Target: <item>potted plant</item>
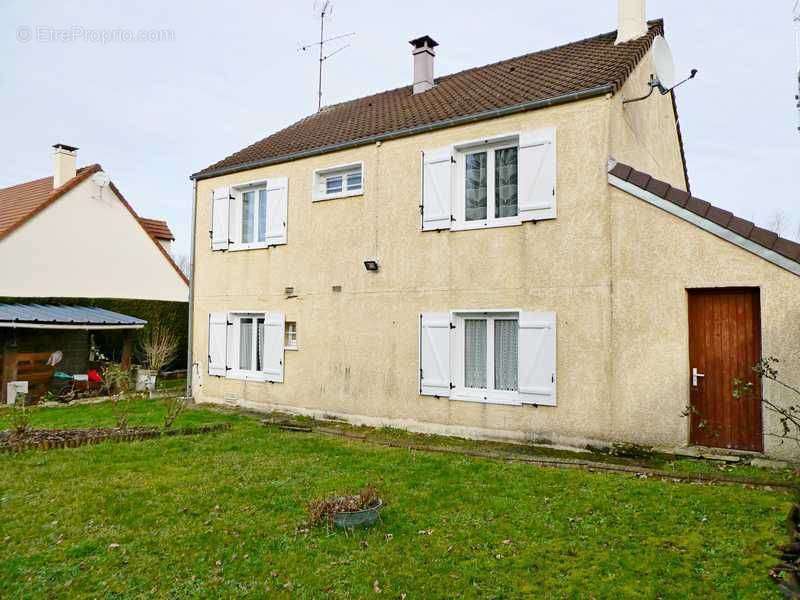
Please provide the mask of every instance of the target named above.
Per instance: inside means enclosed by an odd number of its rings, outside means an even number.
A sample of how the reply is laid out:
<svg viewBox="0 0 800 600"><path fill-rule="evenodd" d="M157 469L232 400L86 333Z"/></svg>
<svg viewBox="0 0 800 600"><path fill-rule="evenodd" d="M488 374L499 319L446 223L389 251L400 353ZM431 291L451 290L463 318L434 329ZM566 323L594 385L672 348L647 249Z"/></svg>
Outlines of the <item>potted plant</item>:
<svg viewBox="0 0 800 600"><path fill-rule="evenodd" d="M140 342L140 352L143 357L146 368L138 368L135 389L139 391L147 391L152 395L155 390L158 373L176 357L178 344L177 339L170 329L161 325L153 325L145 334Z"/></svg>
<svg viewBox="0 0 800 600"><path fill-rule="evenodd" d="M374 485L368 485L357 494L353 495L335 495L313 501L308 504L309 522L312 526L323 524L349 530L360 527L368 527L374 524L380 517L380 512L383 506L383 501Z"/></svg>

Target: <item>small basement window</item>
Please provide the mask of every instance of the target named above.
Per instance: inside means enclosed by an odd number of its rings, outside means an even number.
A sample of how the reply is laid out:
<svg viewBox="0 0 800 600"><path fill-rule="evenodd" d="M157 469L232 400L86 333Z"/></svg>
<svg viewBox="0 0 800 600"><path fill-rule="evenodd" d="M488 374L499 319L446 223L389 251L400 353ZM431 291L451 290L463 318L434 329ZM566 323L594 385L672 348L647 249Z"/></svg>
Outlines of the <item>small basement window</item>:
<svg viewBox="0 0 800 600"><path fill-rule="evenodd" d="M339 198L363 194L363 162L314 171L313 192L313 200L315 201Z"/></svg>
<svg viewBox="0 0 800 600"><path fill-rule="evenodd" d="M296 322L288 321L285 324L285 349L294 350L298 350L297 339L297 331Z"/></svg>

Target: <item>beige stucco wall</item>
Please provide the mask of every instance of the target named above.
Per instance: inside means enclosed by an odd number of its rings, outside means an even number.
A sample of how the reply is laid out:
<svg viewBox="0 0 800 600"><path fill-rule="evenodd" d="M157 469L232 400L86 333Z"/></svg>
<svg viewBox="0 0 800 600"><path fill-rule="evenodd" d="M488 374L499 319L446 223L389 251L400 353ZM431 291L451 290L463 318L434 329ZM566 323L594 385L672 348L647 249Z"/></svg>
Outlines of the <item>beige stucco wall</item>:
<svg viewBox="0 0 800 600"><path fill-rule="evenodd" d="M108 186L100 193L97 185L89 179L81 183L0 241L0 296L17 297L121 298L178 301L187 302L188 287L149 236Z"/></svg>
<svg viewBox="0 0 800 600"><path fill-rule="evenodd" d="M688 425L680 413L688 400L686 286L737 284L764 286L764 350L786 351L791 345L786 304L789 292L777 291L782 285L795 285L798 278L608 186L606 167L610 154L683 187L683 172L670 97L655 93L649 100L622 108L621 99L646 93L650 66L642 65L619 94L447 129L198 182L194 345L200 380L194 391L198 400L345 417L356 423L398 425L416 430L575 444L623 441L674 446L688 443ZM418 395L418 316L422 311L445 311L460 308L514 308L556 311L558 324L558 406L537 408L470 403ZM485 231L420 232L420 151L478 138L540 127L557 127L558 219ZM286 351L284 384L254 383L207 376L208 313L243 309L278 310L297 323L299 351ZM211 253L208 243L211 189L273 176L288 176L288 245L269 249ZM314 169L364 160L365 195L312 204L311 183ZM382 267L378 273L365 272L362 260L377 256ZM283 288L293 286L297 297L286 299Z"/></svg>
<svg viewBox="0 0 800 600"><path fill-rule="evenodd" d="M613 340L614 372L611 410L614 434L645 443L675 444L688 439L688 419L675 419L686 406L689 398L688 303L687 289L715 287L756 287L760 289L762 341L762 355L779 357L782 375L795 385L800 383L800 277L620 190L613 190L611 195L613 230ZM772 455L797 456L798 450L795 444L779 445L774 437L766 436L764 449ZM765 397L786 405L793 399L787 391L768 382L764 389ZM764 412L764 432L778 432L776 420Z"/></svg>
<svg viewBox="0 0 800 600"><path fill-rule="evenodd" d="M487 121L198 182L195 322L207 324L208 312L256 307L285 312L287 320L297 321L300 351L285 353L285 384L246 383L206 376L207 326L197 326L194 338L203 379L200 398L211 400L227 397L241 403L288 406L376 419L385 418L420 429L425 423L450 426L450 431L490 430L523 437L533 433L550 440L575 441L601 437L611 423L607 405L610 365L609 214L605 197L609 98L601 98ZM558 311L558 373L581 373L560 378L557 409L485 405L418 396L418 320L420 311L445 311L458 308L515 308ZM420 151L477 138L551 126L558 128L558 220L488 230L438 233L420 231ZM270 249L221 253L210 251L208 237L211 188L271 176L289 176L288 245ZM311 203L312 170L363 159L365 167L365 194L359 197ZM375 255L381 262L379 273L366 273L362 261ZM284 287L293 286L298 298L284 299ZM341 293L332 292L332 285L342 285Z"/></svg>

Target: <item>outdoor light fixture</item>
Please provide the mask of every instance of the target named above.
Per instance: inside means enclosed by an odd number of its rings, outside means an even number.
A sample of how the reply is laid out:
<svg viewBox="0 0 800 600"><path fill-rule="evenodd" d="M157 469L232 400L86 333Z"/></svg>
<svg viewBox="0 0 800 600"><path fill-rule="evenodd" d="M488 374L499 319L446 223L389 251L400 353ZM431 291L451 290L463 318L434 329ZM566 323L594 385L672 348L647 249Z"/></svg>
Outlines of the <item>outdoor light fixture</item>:
<svg viewBox="0 0 800 600"><path fill-rule="evenodd" d="M369 259L364 261L364 265L367 271L370 271L375 272L379 270L379 265L376 259Z"/></svg>

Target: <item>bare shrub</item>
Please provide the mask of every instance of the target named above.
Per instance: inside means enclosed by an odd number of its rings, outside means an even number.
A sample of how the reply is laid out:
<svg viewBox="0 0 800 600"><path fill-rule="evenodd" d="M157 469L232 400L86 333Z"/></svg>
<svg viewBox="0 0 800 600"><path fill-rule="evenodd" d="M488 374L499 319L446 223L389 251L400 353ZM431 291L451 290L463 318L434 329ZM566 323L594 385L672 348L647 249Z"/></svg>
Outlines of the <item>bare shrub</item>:
<svg viewBox="0 0 800 600"><path fill-rule="evenodd" d="M112 363L107 365L103 372L104 388L109 394L112 405L112 413L114 414L117 428L123 431L127 430L129 423L129 418L133 401L139 399L143 398L143 396L132 392L133 386L133 378L130 369L124 369L119 363Z"/></svg>
<svg viewBox="0 0 800 600"><path fill-rule="evenodd" d="M165 429L171 428L175 421L185 409L188 400L182 396L173 396L165 399L166 412L163 425Z"/></svg>
<svg viewBox="0 0 800 600"><path fill-rule="evenodd" d="M140 351L143 356L146 366L158 374L163 368L174 360L177 354L178 344L178 340L170 328L162 325L158 324L151 327L140 342Z"/></svg>
<svg viewBox="0 0 800 600"><path fill-rule="evenodd" d="M16 394L15 401L11 414L10 422L12 431L19 436L24 435L30 428L31 410L27 400L27 394L21 392Z"/></svg>

